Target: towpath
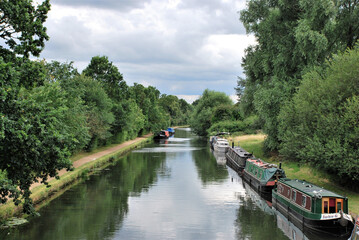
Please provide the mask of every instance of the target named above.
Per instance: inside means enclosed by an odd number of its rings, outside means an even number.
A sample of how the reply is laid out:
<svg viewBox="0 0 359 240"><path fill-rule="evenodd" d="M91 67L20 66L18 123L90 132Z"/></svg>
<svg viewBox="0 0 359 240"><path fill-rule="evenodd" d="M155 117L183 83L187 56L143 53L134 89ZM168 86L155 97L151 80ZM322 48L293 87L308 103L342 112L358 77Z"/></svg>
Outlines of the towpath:
<svg viewBox="0 0 359 240"><path fill-rule="evenodd" d="M152 135L151 133L140 137L135 138L137 139L130 140L123 143L107 149L100 152L95 153L82 158L74 162L73 163L73 168L77 168L85 164L96 160L104 156L118 151L121 149L147 138L151 136ZM35 182L37 183L32 184L30 188L30 190L38 186L43 185L39 182ZM66 169L61 169L58 174L60 177L66 173ZM49 182L55 178L49 178L48 181Z"/></svg>

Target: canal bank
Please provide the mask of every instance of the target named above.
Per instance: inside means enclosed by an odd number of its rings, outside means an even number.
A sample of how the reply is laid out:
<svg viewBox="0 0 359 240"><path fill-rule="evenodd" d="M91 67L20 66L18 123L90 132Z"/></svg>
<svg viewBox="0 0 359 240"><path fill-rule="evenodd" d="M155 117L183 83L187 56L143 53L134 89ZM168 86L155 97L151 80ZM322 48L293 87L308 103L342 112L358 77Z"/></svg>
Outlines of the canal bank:
<svg viewBox="0 0 359 240"><path fill-rule="evenodd" d="M35 183L30 187L32 193L31 197L33 200L36 210L38 210L52 200L56 198L83 179L92 174L107 167L107 166L121 157L130 151L152 140L153 134L148 134L143 136L117 145L96 153L84 157L73 162L74 171L67 171L64 169L59 172L60 179L50 178L48 182L51 187L47 187L43 184ZM14 216L22 216L22 205L16 207L12 201L8 201L7 203L0 206L0 220L3 221Z"/></svg>

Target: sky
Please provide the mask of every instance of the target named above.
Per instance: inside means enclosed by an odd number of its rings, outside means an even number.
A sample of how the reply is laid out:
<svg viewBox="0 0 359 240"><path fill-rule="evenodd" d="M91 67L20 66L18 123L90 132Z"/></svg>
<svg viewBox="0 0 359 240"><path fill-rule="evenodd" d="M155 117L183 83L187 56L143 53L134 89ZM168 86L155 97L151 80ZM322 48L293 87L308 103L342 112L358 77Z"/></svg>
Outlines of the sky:
<svg viewBox="0 0 359 240"><path fill-rule="evenodd" d="M235 99L235 88L237 84L237 76L244 77L241 63L245 48L256 43L253 35L247 35L244 27L239 19L239 11L246 7L246 0L74 0L51 0L51 10L45 25L50 38L40 56L48 61L73 62L75 67L81 72L90 62L93 56L107 56L112 63L119 69L128 85L132 85L136 82L145 86L154 86L164 94L177 96L191 102L196 99L207 89L223 92Z"/></svg>

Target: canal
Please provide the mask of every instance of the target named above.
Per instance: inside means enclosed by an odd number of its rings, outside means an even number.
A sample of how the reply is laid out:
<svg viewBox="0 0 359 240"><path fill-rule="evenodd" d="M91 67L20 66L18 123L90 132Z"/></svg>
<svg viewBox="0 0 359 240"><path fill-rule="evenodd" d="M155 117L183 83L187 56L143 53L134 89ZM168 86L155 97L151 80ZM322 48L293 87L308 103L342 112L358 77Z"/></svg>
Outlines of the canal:
<svg viewBox="0 0 359 240"><path fill-rule="evenodd" d="M40 210L41 216L32 219L29 223L17 228L0 231L0 239L32 240L69 239L184 239L256 239L260 240L273 239L308 239L282 218L270 207L270 203L261 198L253 191L229 168L225 164L224 156L214 156L210 150L207 141L192 134L189 129L178 129L174 137L162 142L147 144L142 148L135 150L117 161L111 166L89 177L69 190Z"/></svg>

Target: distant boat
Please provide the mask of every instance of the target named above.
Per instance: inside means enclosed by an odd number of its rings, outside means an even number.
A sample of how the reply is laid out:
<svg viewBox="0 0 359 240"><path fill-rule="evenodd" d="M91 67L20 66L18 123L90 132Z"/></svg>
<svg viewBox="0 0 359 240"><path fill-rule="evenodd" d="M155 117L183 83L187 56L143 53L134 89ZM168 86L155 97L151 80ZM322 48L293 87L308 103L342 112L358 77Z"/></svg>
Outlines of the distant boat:
<svg viewBox="0 0 359 240"><path fill-rule="evenodd" d="M157 133L154 137L154 139L166 139L170 137L168 136L170 136L168 131L164 130L161 130L161 131Z"/></svg>
<svg viewBox="0 0 359 240"><path fill-rule="evenodd" d="M349 240L359 240L359 217L357 217L356 220L355 225L352 232L351 237L350 236Z"/></svg>
<svg viewBox="0 0 359 240"><path fill-rule="evenodd" d="M219 152L225 153L228 149L229 147L229 143L227 139L217 138L216 141L213 146L214 151Z"/></svg>
<svg viewBox="0 0 359 240"><path fill-rule="evenodd" d="M310 183L302 180L282 178L278 180L276 188L272 190L272 200L273 206L292 222L299 227L308 229L325 234L330 234L337 237L349 237L354 224L351 215L348 214L348 198L342 196Z"/></svg>
<svg viewBox="0 0 359 240"><path fill-rule="evenodd" d="M170 135L174 135L175 133L175 129L170 127L168 127L167 130L168 131Z"/></svg>
<svg viewBox="0 0 359 240"><path fill-rule="evenodd" d="M246 165L242 173L242 177L256 190L262 195L266 195L271 196L272 190L276 183L277 179L286 177L283 169L277 167L277 165L268 163L263 161L264 160L258 159L248 158L246 161Z"/></svg>
<svg viewBox="0 0 359 240"><path fill-rule="evenodd" d="M227 152L226 155L227 161L227 165L228 165L236 171L238 172L242 172L246 165L246 160L251 157L254 156L240 147L230 147Z"/></svg>

